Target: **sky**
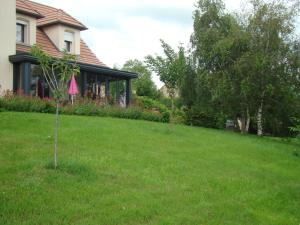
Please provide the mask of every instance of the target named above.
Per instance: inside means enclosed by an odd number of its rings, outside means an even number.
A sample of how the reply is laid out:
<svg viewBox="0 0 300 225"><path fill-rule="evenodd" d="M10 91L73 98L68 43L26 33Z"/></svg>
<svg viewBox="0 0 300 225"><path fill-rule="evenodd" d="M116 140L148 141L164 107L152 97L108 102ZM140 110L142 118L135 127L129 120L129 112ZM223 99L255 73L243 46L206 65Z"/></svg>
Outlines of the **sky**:
<svg viewBox="0 0 300 225"><path fill-rule="evenodd" d="M120 67L129 59L135 59L144 60L145 56L149 55L161 54L162 50L160 44L160 39L164 40L174 48L178 47L181 44L188 46L190 36L193 30L192 26L193 22L192 16L195 6L196 0L34 0L34 1L62 9L77 19L89 28L87 31L80 32L83 39L102 62L111 67L115 66ZM226 7L229 11L236 12L240 10L243 5L243 0L225 0ZM158 87L163 86L158 77L154 74L153 79Z"/></svg>

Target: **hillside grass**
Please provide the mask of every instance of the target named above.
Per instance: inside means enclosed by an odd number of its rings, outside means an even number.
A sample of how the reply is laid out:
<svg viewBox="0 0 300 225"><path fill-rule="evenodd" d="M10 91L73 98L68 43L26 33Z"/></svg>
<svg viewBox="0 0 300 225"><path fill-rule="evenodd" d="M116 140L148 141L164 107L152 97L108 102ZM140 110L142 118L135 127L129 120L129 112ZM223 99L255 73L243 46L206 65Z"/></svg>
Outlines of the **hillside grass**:
<svg viewBox="0 0 300 225"><path fill-rule="evenodd" d="M59 167L56 171L52 169L54 116L46 114L0 112L0 224L90 224L137 224L245 224L300 225L300 158L295 152L299 146L294 145L277 140L252 136L242 136L238 134L216 130L150 122L107 118L72 116L62 116L59 137Z"/></svg>

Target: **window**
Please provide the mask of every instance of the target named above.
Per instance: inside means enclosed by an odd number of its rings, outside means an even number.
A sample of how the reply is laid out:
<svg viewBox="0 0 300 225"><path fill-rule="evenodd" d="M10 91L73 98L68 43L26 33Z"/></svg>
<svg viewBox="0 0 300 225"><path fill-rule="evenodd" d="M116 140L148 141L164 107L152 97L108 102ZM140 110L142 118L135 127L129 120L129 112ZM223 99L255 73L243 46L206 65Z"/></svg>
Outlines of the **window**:
<svg viewBox="0 0 300 225"><path fill-rule="evenodd" d="M51 97L51 92L47 82L46 81L43 75L43 73L41 67L38 65L31 64L31 73L30 88L30 92L31 96L33 96L43 98L47 98Z"/></svg>
<svg viewBox="0 0 300 225"><path fill-rule="evenodd" d="M71 32L65 32L64 35L64 49L68 52L70 53L73 52L73 46L74 38L74 34Z"/></svg>
<svg viewBox="0 0 300 225"><path fill-rule="evenodd" d="M27 21L20 19L18 19L16 23L16 42L21 43L28 44L29 42L28 33L29 35L28 27L29 29L29 23Z"/></svg>
<svg viewBox="0 0 300 225"><path fill-rule="evenodd" d="M17 23L16 26L16 41L21 43L25 43L26 39L26 25L22 23Z"/></svg>
<svg viewBox="0 0 300 225"><path fill-rule="evenodd" d="M64 49L68 52L70 53L71 52L72 42L65 40L64 43Z"/></svg>

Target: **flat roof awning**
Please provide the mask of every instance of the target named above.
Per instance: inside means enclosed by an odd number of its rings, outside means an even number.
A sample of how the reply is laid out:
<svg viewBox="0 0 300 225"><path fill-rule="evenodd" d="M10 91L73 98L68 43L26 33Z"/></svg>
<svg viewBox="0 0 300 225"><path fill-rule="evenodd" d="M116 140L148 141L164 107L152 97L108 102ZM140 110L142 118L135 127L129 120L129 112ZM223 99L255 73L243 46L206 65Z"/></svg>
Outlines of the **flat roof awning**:
<svg viewBox="0 0 300 225"><path fill-rule="evenodd" d="M80 69L87 72L101 74L116 78L117 79L133 79L138 77L138 74L136 73L125 71L114 69L109 68L107 67L95 65L81 63L77 63L80 67ZM22 53L18 54L9 56L9 61L13 63L30 62L35 64L39 64L38 63L37 59L28 53Z"/></svg>

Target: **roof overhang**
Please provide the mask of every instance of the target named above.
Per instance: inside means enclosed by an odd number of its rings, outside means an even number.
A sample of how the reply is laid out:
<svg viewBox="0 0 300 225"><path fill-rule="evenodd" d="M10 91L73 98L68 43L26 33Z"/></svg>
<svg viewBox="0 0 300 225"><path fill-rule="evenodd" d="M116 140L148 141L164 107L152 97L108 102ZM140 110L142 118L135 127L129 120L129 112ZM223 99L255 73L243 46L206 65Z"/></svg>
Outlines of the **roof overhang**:
<svg viewBox="0 0 300 225"><path fill-rule="evenodd" d="M37 24L37 27L46 27L54 25L58 25L59 24L67 26L73 28L77 29L81 31L87 30L89 29L85 26L78 26L74 24L65 22L60 20L54 20L56 21L52 21L50 22Z"/></svg>
<svg viewBox="0 0 300 225"><path fill-rule="evenodd" d="M18 8L16 10L17 14L18 13L33 17L37 19L38 19L44 18L45 17L40 14L36 12L28 11L24 9L25 10Z"/></svg>
<svg viewBox="0 0 300 225"><path fill-rule="evenodd" d="M95 65L80 63L78 62L79 67L80 65L80 70L96 74L101 74L106 75L112 77L116 79L133 79L138 77L138 74L136 73L125 71L114 69L109 68L107 67ZM22 54L18 54L9 56L9 61L13 63L30 62L36 64L38 64L37 58L36 58L28 53L20 53Z"/></svg>

